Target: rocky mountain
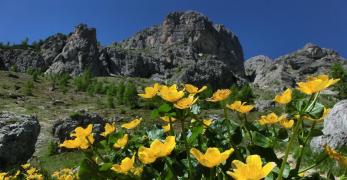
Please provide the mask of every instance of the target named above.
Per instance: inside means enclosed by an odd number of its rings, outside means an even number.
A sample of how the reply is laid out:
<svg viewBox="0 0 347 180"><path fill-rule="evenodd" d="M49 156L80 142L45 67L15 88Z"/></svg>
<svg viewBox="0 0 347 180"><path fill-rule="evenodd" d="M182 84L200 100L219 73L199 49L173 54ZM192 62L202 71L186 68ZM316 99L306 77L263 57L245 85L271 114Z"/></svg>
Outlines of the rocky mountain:
<svg viewBox="0 0 347 180"><path fill-rule="evenodd" d="M280 90L286 87L294 87L298 81L304 80L307 76L312 75L324 74L328 74L333 64L338 63L342 64L347 70L347 61L342 57L338 55L338 53L333 50L319 47L319 46L309 43L302 48L292 53L285 55L273 60L265 56L258 56L248 59L245 63L245 71L251 82L257 87L261 89L265 89Z"/></svg>
<svg viewBox="0 0 347 180"><path fill-rule="evenodd" d="M158 81L190 82L198 85L207 84L214 86L228 86L234 83L241 83L245 82L243 62L243 53L241 45L236 35L227 29L222 25L214 24L205 16L197 12L191 11L185 12L174 12L167 15L162 23L151 27L137 33L132 37L123 41L106 47L102 47L98 45L96 37L96 29L83 24L78 25L73 33L67 35L59 34L49 37L41 42L39 49L30 48L22 49L0 49L0 69L7 70L14 65L18 66L19 71L24 72L30 69L39 69L44 71L48 74L55 73L67 72L72 75L77 75L87 69L91 70L93 74L98 76L117 75L152 78Z"/></svg>
<svg viewBox="0 0 347 180"><path fill-rule="evenodd" d="M88 69L96 76L120 75L134 77L151 78L160 82L187 82L199 85L209 84L215 87L228 87L232 84L242 84L249 81L261 89L279 90L285 87L294 87L295 83L309 75L327 73L333 63L341 63L347 66L343 58L339 56L337 52L312 44L308 44L301 49L273 60L263 55L254 57L244 62L242 47L236 35L222 25L214 24L205 16L200 13L192 11L174 12L167 15L162 23L148 28L123 41L104 47L100 46L96 37L96 29L83 24L78 25L72 33L65 35L60 33L49 37L41 42L35 47L31 46L24 48L4 48L0 45L0 70L9 70L12 66L16 66L18 71L25 72L30 69L38 69L47 73L45 74L66 72L72 75L77 75Z"/></svg>

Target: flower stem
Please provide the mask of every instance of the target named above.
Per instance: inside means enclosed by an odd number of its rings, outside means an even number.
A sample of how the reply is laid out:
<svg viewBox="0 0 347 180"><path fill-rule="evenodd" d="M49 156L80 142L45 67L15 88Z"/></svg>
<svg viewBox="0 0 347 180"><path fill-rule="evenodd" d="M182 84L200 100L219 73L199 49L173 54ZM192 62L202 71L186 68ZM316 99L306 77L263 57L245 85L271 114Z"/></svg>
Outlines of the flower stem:
<svg viewBox="0 0 347 180"><path fill-rule="evenodd" d="M182 133L182 137L184 140L185 148L188 161L189 171L189 179L193 179L192 174L193 171L192 170L191 158L190 157L189 145L187 141L187 132L185 128L184 117L182 117L180 118L181 122Z"/></svg>
<svg viewBox="0 0 347 180"><path fill-rule="evenodd" d="M176 176L175 171L173 167L172 166L171 162L170 162L168 157L167 157L165 158L164 158L168 167L172 173L174 177L175 180L178 180L177 175Z"/></svg>
<svg viewBox="0 0 347 180"><path fill-rule="evenodd" d="M294 140L296 137L299 131L299 129L302 119L300 118L296 124L294 130L287 146L287 148L285 152L285 153L281 166L280 170L278 174L277 180L282 180L282 176L284 171L285 164L286 165L290 150L291 150Z"/></svg>
<svg viewBox="0 0 347 180"><path fill-rule="evenodd" d="M309 133L305 139L304 142L303 146L301 147L299 156L296 164L295 171L298 171L300 167L302 160L303 154L308 141L312 135L312 133L315 127L316 123L316 121L314 121L309 132Z"/></svg>
<svg viewBox="0 0 347 180"><path fill-rule="evenodd" d="M325 156L319 160L314 164L298 172L301 173L305 172L317 166L329 157L327 154L326 156Z"/></svg>
<svg viewBox="0 0 347 180"><path fill-rule="evenodd" d="M215 175L214 169L216 168L213 167L211 168L210 169L210 175L209 180L213 180Z"/></svg>
<svg viewBox="0 0 347 180"><path fill-rule="evenodd" d="M170 131L171 136L175 136L174 129L173 128L173 124L171 118L172 117L169 117L169 121Z"/></svg>
<svg viewBox="0 0 347 180"><path fill-rule="evenodd" d="M247 127L248 119L247 121L247 116L245 113L243 117L244 117L243 127L245 131L249 134L251 141L252 144L254 144L253 141L253 137L251 133L248 129Z"/></svg>

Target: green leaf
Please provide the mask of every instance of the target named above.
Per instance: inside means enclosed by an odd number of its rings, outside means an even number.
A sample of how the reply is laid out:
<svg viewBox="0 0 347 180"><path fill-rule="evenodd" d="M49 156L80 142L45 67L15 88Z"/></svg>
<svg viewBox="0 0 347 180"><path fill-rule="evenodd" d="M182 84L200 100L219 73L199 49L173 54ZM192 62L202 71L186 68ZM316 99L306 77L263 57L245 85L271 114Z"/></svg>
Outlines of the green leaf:
<svg viewBox="0 0 347 180"><path fill-rule="evenodd" d="M161 105L158 109L159 113L160 112L166 113L170 111L171 109L170 105L165 103L166 104Z"/></svg>
<svg viewBox="0 0 347 180"><path fill-rule="evenodd" d="M324 110L324 105L320 103L318 103L316 102L314 106L311 110L309 108L308 112L306 112L309 116L315 119L318 119L322 117Z"/></svg>
<svg viewBox="0 0 347 180"><path fill-rule="evenodd" d="M153 119L157 119L159 116L159 111L156 109L152 111L151 114L151 118Z"/></svg>
<svg viewBox="0 0 347 180"><path fill-rule="evenodd" d="M85 159L81 162L78 173L80 179L102 179L98 177L97 178L98 170L98 166L94 163L91 161L87 159Z"/></svg>
<svg viewBox="0 0 347 180"><path fill-rule="evenodd" d="M252 131L251 133L252 135L254 144L255 144L261 147L268 148L268 147L272 147L274 143L273 142L271 139L255 131Z"/></svg>
<svg viewBox="0 0 347 180"><path fill-rule="evenodd" d="M277 138L281 140L287 139L288 137L288 131L284 128L280 128L282 129L279 129Z"/></svg>
<svg viewBox="0 0 347 180"><path fill-rule="evenodd" d="M311 132L311 137L314 137L323 135L323 134L322 130L317 129L313 129Z"/></svg>
<svg viewBox="0 0 347 180"><path fill-rule="evenodd" d="M196 126L198 127L194 127L191 132L190 137L189 135L187 140L189 144L193 144L193 143L197 138L199 135L203 133L204 127L202 126Z"/></svg>
<svg viewBox="0 0 347 180"><path fill-rule="evenodd" d="M237 145L241 143L243 138L242 132L240 127L237 127L234 131L234 133L233 133L231 138L234 144Z"/></svg>
<svg viewBox="0 0 347 180"><path fill-rule="evenodd" d="M103 163L99 169L101 171L106 171L110 169L111 169L113 164L111 163Z"/></svg>
<svg viewBox="0 0 347 180"><path fill-rule="evenodd" d="M196 115L200 113L201 112L200 108L201 107L196 104L194 104L191 108L191 112Z"/></svg>

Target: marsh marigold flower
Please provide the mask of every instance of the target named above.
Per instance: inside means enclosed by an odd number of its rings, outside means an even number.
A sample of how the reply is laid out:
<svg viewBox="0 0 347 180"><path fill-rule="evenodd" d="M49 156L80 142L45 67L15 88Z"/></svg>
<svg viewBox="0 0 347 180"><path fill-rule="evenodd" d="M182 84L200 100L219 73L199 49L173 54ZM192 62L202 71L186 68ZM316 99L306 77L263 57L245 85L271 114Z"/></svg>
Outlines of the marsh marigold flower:
<svg viewBox="0 0 347 180"><path fill-rule="evenodd" d="M171 102L175 102L182 98L184 95L184 91L179 91L176 84L173 85L169 87L167 86L161 86L159 90L159 96L166 101Z"/></svg>
<svg viewBox="0 0 347 180"><path fill-rule="evenodd" d="M141 123L142 119L143 118L137 118L139 119L135 119L129 122L122 125L121 127L127 129L133 129L139 125Z"/></svg>
<svg viewBox="0 0 347 180"><path fill-rule="evenodd" d="M329 155L330 158L335 160L341 165L345 167L347 167L347 156L345 156L342 154L336 151L330 147L326 145L324 148L325 151L327 155Z"/></svg>
<svg viewBox="0 0 347 180"><path fill-rule="evenodd" d="M171 122L175 122L176 120L176 118L167 116L162 116L164 117L160 117L160 119L167 123L171 123L170 122L171 119Z"/></svg>
<svg viewBox="0 0 347 180"><path fill-rule="evenodd" d="M174 106L175 107L179 109L186 109L191 107L198 99L199 98L194 98L194 95L189 95L189 97L180 99L180 100L175 103Z"/></svg>
<svg viewBox="0 0 347 180"><path fill-rule="evenodd" d="M78 179L77 174L76 174L70 169L67 168L63 169L59 171L55 171L52 176L54 179L61 180L73 180Z"/></svg>
<svg viewBox="0 0 347 180"><path fill-rule="evenodd" d="M260 125L270 124L274 124L280 121L280 119L275 113L271 113L265 116L261 116L261 118L257 121L261 124Z"/></svg>
<svg viewBox="0 0 347 180"><path fill-rule="evenodd" d="M228 89L220 89L216 91L212 96L213 97L208 98L207 101L214 102L222 101L228 98L231 93L232 92Z"/></svg>
<svg viewBox="0 0 347 180"><path fill-rule="evenodd" d="M320 76L313 77L309 77L307 81L305 82L300 82L296 84L298 85L297 89L302 92L309 95L322 91L338 82L341 79L329 79L329 76L327 75L318 75Z"/></svg>
<svg viewBox="0 0 347 180"><path fill-rule="evenodd" d="M282 93L283 94L277 95L275 96L274 101L280 104L289 104L287 103L291 102L292 98L292 90L289 88Z"/></svg>
<svg viewBox="0 0 347 180"><path fill-rule="evenodd" d="M166 132L170 131L171 127L170 124L168 124L163 126L162 127L164 132Z"/></svg>
<svg viewBox="0 0 347 180"><path fill-rule="evenodd" d="M160 87L160 84L156 83L152 86L154 87L146 87L144 91L144 94L138 94L139 96L143 98L148 99L152 98L157 95L158 92Z"/></svg>
<svg viewBox="0 0 347 180"><path fill-rule="evenodd" d="M230 154L235 150L232 148L221 153L218 148L208 148L204 155L198 149L194 148L193 147L190 151L190 152L199 162L202 165L209 168L212 168L222 163L229 158Z"/></svg>
<svg viewBox="0 0 347 180"><path fill-rule="evenodd" d="M176 145L175 136L168 136L163 143L161 141L157 139L152 142L149 148L147 148L143 146L140 147L138 151L138 156L141 162L145 164L150 164L154 162L158 158L167 156L171 154Z"/></svg>
<svg viewBox="0 0 347 180"><path fill-rule="evenodd" d="M128 134L125 134L123 137L119 138L113 146L115 148L124 148L128 142Z"/></svg>
<svg viewBox="0 0 347 180"><path fill-rule="evenodd" d="M230 105L226 105L226 107L232 110L242 113L247 113L251 111L254 107L253 105L246 105L246 102L236 101L231 104Z"/></svg>
<svg viewBox="0 0 347 180"><path fill-rule="evenodd" d="M211 119L204 119L203 122L204 125L208 127L209 126L212 124L213 120Z"/></svg>
<svg viewBox="0 0 347 180"><path fill-rule="evenodd" d="M262 166L262 161L259 155L251 155L246 158L246 164L238 160L236 160L232 161L232 164L236 167L231 171L227 171L228 176L229 175L236 180L260 180L264 178L272 171L275 166L276 168L276 163L272 162L267 163L265 166Z"/></svg>
<svg viewBox="0 0 347 180"><path fill-rule="evenodd" d="M199 88L194 86L194 85L189 84L185 84L184 86L186 91L191 94L195 94L199 93L203 91L207 88L207 86L203 86L201 89L197 89Z"/></svg>
<svg viewBox="0 0 347 180"><path fill-rule="evenodd" d="M279 123L283 128L288 129L292 128L294 124L294 120L289 120L285 118L281 118L280 116L280 120Z"/></svg>
<svg viewBox="0 0 347 180"><path fill-rule="evenodd" d="M105 131L102 133L100 135L105 137L114 132L115 132L116 128L115 123L109 124L111 123L106 123L104 127Z"/></svg>
<svg viewBox="0 0 347 180"><path fill-rule="evenodd" d="M86 149L93 144L94 140L94 138L92 132L93 126L94 125L90 124L85 129L81 127L77 127L71 135L71 137L75 137L75 139L71 140L65 140L62 145L61 143L59 146L62 147L73 149L75 148Z"/></svg>
<svg viewBox="0 0 347 180"><path fill-rule="evenodd" d="M127 172L134 168L135 156L134 154L131 159L128 157L124 158L121 162L120 164L114 164L111 169L112 170L118 173L122 173L124 174L129 173Z"/></svg>

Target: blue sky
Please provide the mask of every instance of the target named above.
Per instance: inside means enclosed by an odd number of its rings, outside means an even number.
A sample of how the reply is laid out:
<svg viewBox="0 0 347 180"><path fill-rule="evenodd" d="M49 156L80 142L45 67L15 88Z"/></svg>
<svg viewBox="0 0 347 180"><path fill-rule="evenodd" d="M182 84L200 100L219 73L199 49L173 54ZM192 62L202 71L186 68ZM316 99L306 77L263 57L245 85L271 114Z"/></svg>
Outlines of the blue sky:
<svg viewBox="0 0 347 180"><path fill-rule="evenodd" d="M71 32L74 26L82 22L96 28L98 39L102 44L107 45L114 41L120 41L145 28L162 22L163 18L171 11L196 10L208 16L213 22L223 24L237 34L241 42L246 58L261 54L267 55L273 58L286 54L302 47L308 42L312 42L324 47L335 49L343 56L347 58L347 17L346 13L347 5L347 0L121 0L4 0L0 0L0 42L19 42L27 37L32 41L43 38L58 32L67 33Z"/></svg>

